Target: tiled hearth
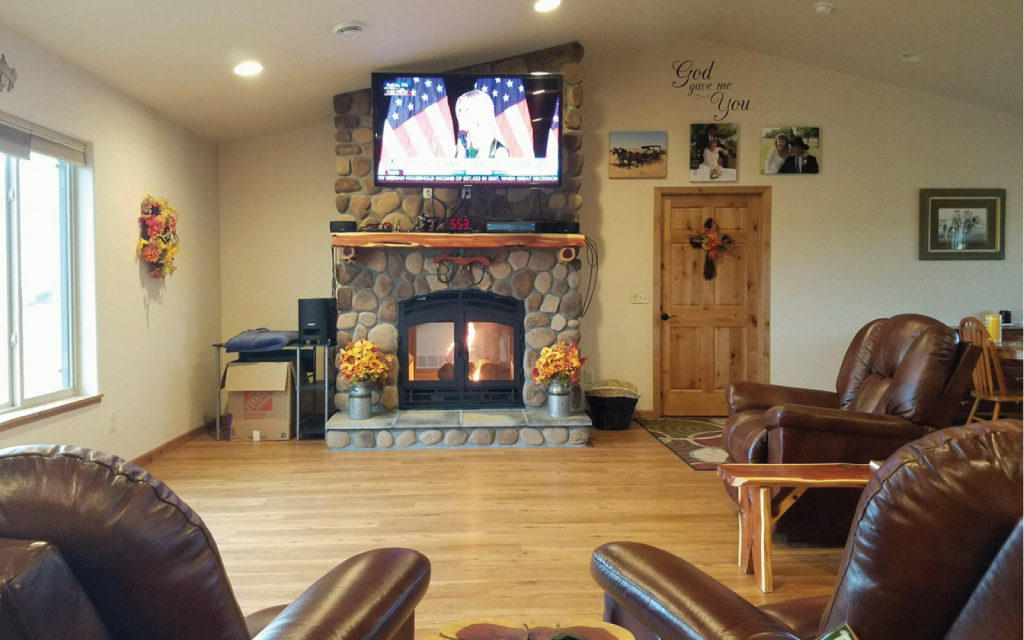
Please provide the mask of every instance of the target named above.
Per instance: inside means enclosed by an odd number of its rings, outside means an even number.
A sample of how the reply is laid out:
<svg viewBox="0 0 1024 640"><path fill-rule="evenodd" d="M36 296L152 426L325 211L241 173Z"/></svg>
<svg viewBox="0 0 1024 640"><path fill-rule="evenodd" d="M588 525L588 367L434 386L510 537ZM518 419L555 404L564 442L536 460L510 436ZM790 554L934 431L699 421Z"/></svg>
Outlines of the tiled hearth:
<svg viewBox="0 0 1024 640"><path fill-rule="evenodd" d="M326 443L333 450L419 449L446 448L573 447L582 447L589 443L591 420L585 413L575 413L566 418L550 418L545 409L521 409L457 410L432 411L428 410L414 411L393 410L376 413L367 420L350 420L345 412L336 413L327 424Z"/></svg>

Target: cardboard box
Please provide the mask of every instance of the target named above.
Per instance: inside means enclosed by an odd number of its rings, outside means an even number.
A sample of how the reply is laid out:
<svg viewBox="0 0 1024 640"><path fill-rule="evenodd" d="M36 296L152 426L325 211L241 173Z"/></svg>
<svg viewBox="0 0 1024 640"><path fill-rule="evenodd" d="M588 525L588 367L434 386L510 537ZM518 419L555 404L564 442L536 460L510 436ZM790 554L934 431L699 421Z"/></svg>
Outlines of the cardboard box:
<svg viewBox="0 0 1024 640"><path fill-rule="evenodd" d="M231 415L229 440L233 442L274 441L291 440L294 429L294 419L293 366L287 362L233 362L228 364L224 376L223 387L228 393L228 411Z"/></svg>

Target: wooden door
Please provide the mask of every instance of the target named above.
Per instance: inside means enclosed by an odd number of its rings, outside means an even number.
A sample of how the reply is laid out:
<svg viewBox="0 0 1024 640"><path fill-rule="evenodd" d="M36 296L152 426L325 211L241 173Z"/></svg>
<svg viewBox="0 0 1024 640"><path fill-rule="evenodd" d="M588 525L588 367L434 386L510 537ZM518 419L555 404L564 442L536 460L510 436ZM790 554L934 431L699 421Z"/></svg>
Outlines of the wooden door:
<svg viewBox="0 0 1024 640"><path fill-rule="evenodd" d="M720 416L728 414L724 391L731 380L767 381L769 360L768 319L768 290L770 191L767 187L727 188L658 189L656 199L659 236L656 240L656 272L659 276L660 305L654 309L657 323L656 376L659 381L661 415L688 416ZM714 279L706 280L703 274L705 250L692 247L689 239L699 235L709 217L716 222L719 234L731 236L733 243L729 252L719 252Z"/></svg>

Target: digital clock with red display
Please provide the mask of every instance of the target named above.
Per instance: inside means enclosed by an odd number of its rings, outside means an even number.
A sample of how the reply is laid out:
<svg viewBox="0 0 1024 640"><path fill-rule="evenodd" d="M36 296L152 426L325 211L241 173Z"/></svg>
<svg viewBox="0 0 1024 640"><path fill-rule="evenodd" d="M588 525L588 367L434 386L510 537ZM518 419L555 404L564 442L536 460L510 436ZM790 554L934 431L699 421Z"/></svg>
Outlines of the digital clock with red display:
<svg viewBox="0 0 1024 640"><path fill-rule="evenodd" d="M471 222L469 218L452 218L447 221L448 233L468 233L472 232L471 226Z"/></svg>

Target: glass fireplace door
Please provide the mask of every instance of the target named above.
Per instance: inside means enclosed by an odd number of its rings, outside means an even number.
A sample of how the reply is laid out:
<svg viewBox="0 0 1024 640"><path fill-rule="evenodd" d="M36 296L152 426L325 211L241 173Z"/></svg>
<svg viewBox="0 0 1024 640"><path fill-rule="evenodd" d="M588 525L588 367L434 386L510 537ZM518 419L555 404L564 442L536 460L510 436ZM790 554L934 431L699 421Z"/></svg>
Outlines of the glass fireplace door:
<svg viewBox="0 0 1024 640"><path fill-rule="evenodd" d="M408 380L412 382L454 380L457 361L456 322L427 322L409 328Z"/></svg>
<svg viewBox="0 0 1024 640"><path fill-rule="evenodd" d="M467 372L468 382L475 383L491 381L509 381L515 379L515 327L495 322L477 322L471 321L466 323L466 336L465 341L468 355Z"/></svg>

